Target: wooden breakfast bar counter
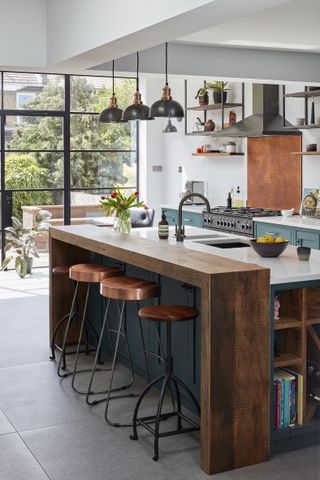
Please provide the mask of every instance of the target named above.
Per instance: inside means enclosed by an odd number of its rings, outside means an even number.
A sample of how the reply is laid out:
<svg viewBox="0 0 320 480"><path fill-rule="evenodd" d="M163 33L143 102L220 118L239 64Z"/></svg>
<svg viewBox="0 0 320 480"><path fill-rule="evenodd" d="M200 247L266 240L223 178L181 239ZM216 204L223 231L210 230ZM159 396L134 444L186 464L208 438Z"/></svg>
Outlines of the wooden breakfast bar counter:
<svg viewBox="0 0 320 480"><path fill-rule="evenodd" d="M144 232L124 235L107 228L101 228L91 225L55 227L50 229L50 270L57 265L67 265L100 259L135 267L164 278L190 285L199 291L200 317L194 321L199 323L200 349L201 453L201 467L207 474L211 474L263 462L269 459L270 431L270 407L269 394L270 372L270 270L253 264L245 263L186 248L183 244L146 238ZM71 304L72 283L50 275L50 328L51 334L59 318L63 316ZM165 296L165 282L162 287Z"/></svg>

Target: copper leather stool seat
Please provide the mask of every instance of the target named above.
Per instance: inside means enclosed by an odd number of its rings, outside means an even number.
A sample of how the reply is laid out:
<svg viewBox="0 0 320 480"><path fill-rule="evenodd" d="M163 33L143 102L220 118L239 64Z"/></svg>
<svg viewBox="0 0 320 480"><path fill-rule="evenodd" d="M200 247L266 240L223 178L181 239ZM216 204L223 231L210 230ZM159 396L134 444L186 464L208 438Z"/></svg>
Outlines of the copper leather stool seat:
<svg viewBox="0 0 320 480"><path fill-rule="evenodd" d="M133 385L135 378L126 331L125 305L127 301L136 301L139 311L139 301L151 299L160 296L160 286L155 282L135 277L124 276L104 279L100 283L100 292L102 296L108 298L108 305L105 318L102 327L97 350L99 351L103 336L111 300L115 300L118 304L119 314L119 323L112 331L116 336L110 378L108 385L107 394L106 398L94 401L90 401L91 389L95 374L98 359L97 352L94 364L86 400L89 405L93 405L102 401L106 401L105 414L105 419L110 425L118 427L127 426L131 426L131 424L121 424L117 422L112 422L108 417L108 412L110 400L114 398L125 398L138 396L137 394L115 395L111 396L111 393L121 388L113 388L113 381L118 352L120 337L124 338L126 346L127 354L132 373L132 380L126 387ZM147 352L144 339L143 329L140 316L138 316L139 327L148 381L150 381L150 377L147 356L151 352ZM160 343L160 338L158 337Z"/></svg>
<svg viewBox="0 0 320 480"><path fill-rule="evenodd" d="M182 412L180 389L183 389L194 405L200 417L200 407L198 402L194 395L186 384L174 374L173 367L172 349L171 340L171 327L175 322L188 321L195 319L198 315L198 311L194 308L188 306L174 305L160 305L158 306L144 307L139 310L139 315L146 320L164 322L166 325L166 341L165 370L163 374L148 384L141 394L138 400L134 411L133 420L133 434L129 437L133 440L138 440L137 426L140 425L147 429L154 436L154 453L153 460L157 461L159 457L159 439L163 437L168 436L195 431L200 429L199 425ZM149 391L160 381L162 382L159 400L156 411L156 415L142 417L138 417L139 409L142 401ZM177 408L171 412L162 414L162 408L165 395L168 390L174 392L176 401ZM177 426L176 430L160 431L160 422L172 417L177 417ZM183 420L186 426L181 425ZM154 423L154 428L150 425Z"/></svg>
<svg viewBox="0 0 320 480"><path fill-rule="evenodd" d="M65 275L65 276L69 275L69 270L70 266L57 266L52 269L53 274L58 275Z"/></svg>
<svg viewBox="0 0 320 480"><path fill-rule="evenodd" d="M123 271L114 266L108 266L97 264L85 263L87 264L78 264L70 266L69 271L69 278L75 282L75 289L64 335L60 359L58 365L57 373L61 377L72 375L72 388L78 393L87 393L76 390L75 383L75 377L77 373L88 371L88 369L77 370L79 356L83 333L86 328L86 324L87 322L98 339L98 335L92 325L88 320L86 323L86 315L88 302L90 291L90 286L94 283L98 283L102 280L109 277L123 275ZM81 321L74 365L72 373L61 374L61 369L63 361L65 357L68 336L72 320L75 316L76 312L76 304L80 282L87 284L84 306Z"/></svg>

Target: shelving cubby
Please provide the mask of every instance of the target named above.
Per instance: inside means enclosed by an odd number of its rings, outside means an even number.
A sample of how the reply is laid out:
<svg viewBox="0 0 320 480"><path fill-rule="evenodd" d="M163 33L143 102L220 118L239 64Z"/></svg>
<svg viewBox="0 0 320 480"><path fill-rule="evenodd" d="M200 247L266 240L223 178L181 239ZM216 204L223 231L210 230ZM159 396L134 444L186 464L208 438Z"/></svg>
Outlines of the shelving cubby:
<svg viewBox="0 0 320 480"><path fill-rule="evenodd" d="M275 320L272 314L272 353L271 368L273 385L273 372L275 368L286 369L300 375L302 379L302 394L300 398L301 404L302 421L280 431L273 430L271 448L273 452L280 452L319 442L320 436L320 402L316 401L310 397L311 387L308 382L308 363L313 362L320 367L320 281L312 281L293 287L289 285L273 286L272 291L272 302L276 295L280 300L279 319ZM274 394L272 389L270 401L271 405L271 412L273 412ZM316 387L315 394L320 396L320 380L319 382L319 392ZM272 413L271 428L273 427L273 413ZM296 386L296 398L298 398L297 385ZM274 303L272 303L272 311L273 312Z"/></svg>

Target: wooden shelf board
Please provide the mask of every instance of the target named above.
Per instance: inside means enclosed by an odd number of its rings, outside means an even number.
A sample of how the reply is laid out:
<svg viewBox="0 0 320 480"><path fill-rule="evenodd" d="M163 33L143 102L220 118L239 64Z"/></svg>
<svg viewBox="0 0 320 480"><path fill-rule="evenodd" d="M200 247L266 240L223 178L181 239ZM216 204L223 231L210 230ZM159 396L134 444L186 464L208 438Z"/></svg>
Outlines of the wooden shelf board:
<svg viewBox="0 0 320 480"><path fill-rule="evenodd" d="M275 320L274 326L275 330L277 330L289 328L297 328L302 327L302 322L299 320L295 318L284 317L279 320Z"/></svg>
<svg viewBox="0 0 320 480"><path fill-rule="evenodd" d="M211 136L213 132L212 131L208 132L202 131L192 131L194 132L190 132L185 135L201 136Z"/></svg>
<svg viewBox="0 0 320 480"><path fill-rule="evenodd" d="M320 124L310 124L308 125L297 125L282 127L289 130L295 129L293 130L299 129L297 130L310 129L320 128Z"/></svg>
<svg viewBox="0 0 320 480"><path fill-rule="evenodd" d="M316 324L320 324L320 318L315 318L313 319L307 319L306 322L307 326Z"/></svg>
<svg viewBox="0 0 320 480"><path fill-rule="evenodd" d="M222 104L220 103L218 104L210 104L201 106L189 107L186 109L189 111L204 111L217 110L221 110L222 108ZM225 103L224 106L224 108L231 108L242 107L242 103Z"/></svg>
<svg viewBox="0 0 320 480"><path fill-rule="evenodd" d="M292 155L320 155L320 151L302 151L300 152L292 152Z"/></svg>
<svg viewBox="0 0 320 480"><path fill-rule="evenodd" d="M281 356L277 357L274 358L274 367L281 367L295 365L301 365L302 361L302 358L292 354L281 354Z"/></svg>
<svg viewBox="0 0 320 480"><path fill-rule="evenodd" d="M290 93L285 94L284 97L290 98L298 98L319 97L320 95L320 87L319 89L310 91L306 91Z"/></svg>
<svg viewBox="0 0 320 480"><path fill-rule="evenodd" d="M222 156L220 157L229 156L242 156L245 154L242 152L233 152L235 153L227 152L209 152L205 153L192 153L192 156L203 156L207 157Z"/></svg>

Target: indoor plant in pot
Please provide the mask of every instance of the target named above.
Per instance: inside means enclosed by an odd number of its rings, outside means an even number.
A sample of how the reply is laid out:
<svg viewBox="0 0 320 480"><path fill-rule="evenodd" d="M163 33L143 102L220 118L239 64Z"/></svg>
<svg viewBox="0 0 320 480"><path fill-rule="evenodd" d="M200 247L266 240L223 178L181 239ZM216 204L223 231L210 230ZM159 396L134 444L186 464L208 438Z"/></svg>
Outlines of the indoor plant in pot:
<svg viewBox="0 0 320 480"><path fill-rule="evenodd" d="M48 221L52 216L50 212L41 209L35 217L35 223L33 227L24 227L21 221L15 217L11 217L13 226L5 228L6 241L5 252L9 252L12 254L5 258L2 264L1 270L4 270L14 259L16 271L21 278L24 278L32 269L33 257L39 258L36 241L36 237L40 235L43 232L48 230L49 226Z"/></svg>
<svg viewBox="0 0 320 480"><path fill-rule="evenodd" d="M113 215L115 216L114 223L114 229L121 233L130 233L131 229L131 220L130 209L144 206L144 201L138 201L139 192L132 193L128 196L118 188L114 189L109 197L102 196L100 202L102 208L104 212L107 216Z"/></svg>
<svg viewBox="0 0 320 480"><path fill-rule="evenodd" d="M227 103L226 102L227 98L227 91L226 87L228 83L229 82L216 81L215 82L211 84L211 83L207 85L207 87L213 90L213 100L215 104L217 104L222 103L222 89L223 91L223 103Z"/></svg>
<svg viewBox="0 0 320 480"><path fill-rule="evenodd" d="M198 91L195 97L195 99L199 99L199 105L201 106L208 105L209 101L209 98L208 91L207 87L201 87Z"/></svg>

